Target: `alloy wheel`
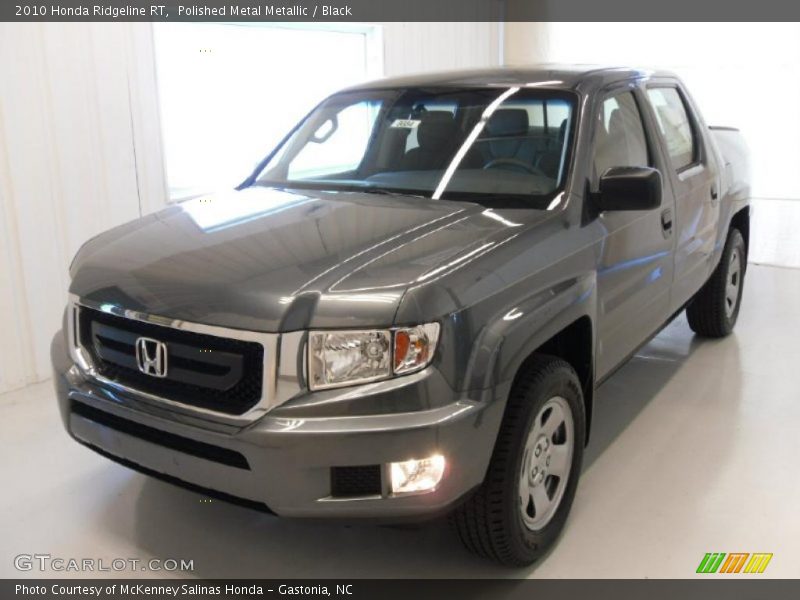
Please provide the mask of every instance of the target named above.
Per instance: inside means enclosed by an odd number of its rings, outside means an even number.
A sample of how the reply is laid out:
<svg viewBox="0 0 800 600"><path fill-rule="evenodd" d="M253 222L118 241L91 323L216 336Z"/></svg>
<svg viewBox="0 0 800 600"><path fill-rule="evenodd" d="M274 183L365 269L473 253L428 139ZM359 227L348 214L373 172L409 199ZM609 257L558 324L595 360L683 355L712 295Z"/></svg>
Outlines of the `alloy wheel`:
<svg viewBox="0 0 800 600"><path fill-rule="evenodd" d="M521 517L526 527L533 531L540 530L549 523L559 506L569 479L574 448L574 430L573 415L568 403L564 398L557 396L550 399L544 404L535 417L525 446L519 482L519 496Z"/></svg>
<svg viewBox="0 0 800 600"><path fill-rule="evenodd" d="M740 254L738 250L734 249L731 256L728 268L726 285L725 290L725 308L727 317L731 318L737 307L741 282L741 273L742 267Z"/></svg>

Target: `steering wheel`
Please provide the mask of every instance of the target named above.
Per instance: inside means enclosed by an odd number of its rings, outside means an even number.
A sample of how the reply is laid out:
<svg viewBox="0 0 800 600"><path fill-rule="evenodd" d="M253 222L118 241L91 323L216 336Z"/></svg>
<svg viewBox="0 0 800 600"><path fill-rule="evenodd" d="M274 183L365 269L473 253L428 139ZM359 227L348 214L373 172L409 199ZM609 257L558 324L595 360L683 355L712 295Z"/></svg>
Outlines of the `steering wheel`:
<svg viewBox="0 0 800 600"><path fill-rule="evenodd" d="M482 169L487 170L493 168L503 168L503 165L514 168L519 169L534 175L545 176L545 173L539 168L529 164L521 160L512 158L507 158L499 157L501 158L496 158L488 162Z"/></svg>

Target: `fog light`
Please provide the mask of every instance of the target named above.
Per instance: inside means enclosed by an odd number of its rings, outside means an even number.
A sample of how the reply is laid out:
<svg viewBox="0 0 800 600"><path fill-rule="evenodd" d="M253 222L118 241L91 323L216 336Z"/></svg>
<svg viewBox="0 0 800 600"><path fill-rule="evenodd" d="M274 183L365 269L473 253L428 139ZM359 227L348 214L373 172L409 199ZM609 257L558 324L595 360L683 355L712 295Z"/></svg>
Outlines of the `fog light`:
<svg viewBox="0 0 800 600"><path fill-rule="evenodd" d="M439 454L423 459L390 463L392 494L401 494L425 492L432 491L440 482L444 473L445 465L445 458Z"/></svg>

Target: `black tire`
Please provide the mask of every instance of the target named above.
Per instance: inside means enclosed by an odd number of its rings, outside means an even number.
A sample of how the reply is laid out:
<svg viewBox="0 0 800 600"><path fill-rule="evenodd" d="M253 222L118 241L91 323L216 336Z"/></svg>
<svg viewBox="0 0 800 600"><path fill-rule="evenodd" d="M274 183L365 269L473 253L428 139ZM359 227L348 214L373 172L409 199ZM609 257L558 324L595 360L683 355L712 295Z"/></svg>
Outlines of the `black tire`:
<svg viewBox="0 0 800 600"><path fill-rule="evenodd" d="M723 252L719 263L709 279L697 293L686 308L686 312L689 325L694 332L701 336L713 338L725 337L732 332L738 317L744 285L747 252L744 240L738 229L732 228L729 232ZM731 294L729 284L736 278L735 293ZM738 266L734 274L734 265L738 259Z"/></svg>
<svg viewBox="0 0 800 600"><path fill-rule="evenodd" d="M451 515L451 520L462 541L470 551L508 566L527 566L542 556L557 538L565 523L575 495L582 462L585 436L585 411L582 390L576 373L568 363L552 356L536 355L528 363L512 389L484 483L474 494ZM571 461L564 461L571 466L559 500L545 525L537 530L530 529L523 520L520 487L522 466L529 435L542 408L556 397L566 400L571 413L573 425L573 444ZM541 419L549 418L547 408Z"/></svg>

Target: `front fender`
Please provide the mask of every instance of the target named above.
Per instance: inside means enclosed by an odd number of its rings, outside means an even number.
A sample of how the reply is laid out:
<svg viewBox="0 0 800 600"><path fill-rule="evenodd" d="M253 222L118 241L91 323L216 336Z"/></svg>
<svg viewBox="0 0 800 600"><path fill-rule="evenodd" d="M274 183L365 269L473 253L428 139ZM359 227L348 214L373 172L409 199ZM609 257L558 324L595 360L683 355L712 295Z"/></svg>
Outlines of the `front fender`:
<svg viewBox="0 0 800 600"><path fill-rule="evenodd" d="M509 310L499 311L481 333L471 356L468 371L471 375L470 389L485 388L512 382L522 364L536 349L582 317L588 316L594 322L596 299L596 274L591 272L569 278L547 286L519 302ZM594 340L592 340L592 356L594 351Z"/></svg>

